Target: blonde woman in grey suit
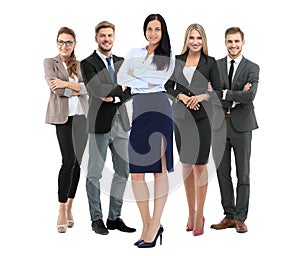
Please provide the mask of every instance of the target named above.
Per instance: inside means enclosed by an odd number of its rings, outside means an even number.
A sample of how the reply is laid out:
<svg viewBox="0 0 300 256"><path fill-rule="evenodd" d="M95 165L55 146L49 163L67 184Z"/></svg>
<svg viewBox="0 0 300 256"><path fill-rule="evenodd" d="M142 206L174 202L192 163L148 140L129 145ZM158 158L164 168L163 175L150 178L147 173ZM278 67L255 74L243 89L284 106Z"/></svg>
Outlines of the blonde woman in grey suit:
<svg viewBox="0 0 300 256"><path fill-rule="evenodd" d="M57 39L57 46L59 53L55 58L45 58L44 65L45 77L50 89L50 95L46 115L46 123L55 125L57 137L62 157L62 163L58 177L58 190L59 212L57 223L57 229L59 233L65 233L68 227L73 227L74 223L72 212L72 205L76 192L80 176L80 166L87 140L86 128L87 98L87 91L82 79L80 68L80 63L76 59L74 51L76 44L76 37L73 30L63 26L58 32Z"/></svg>

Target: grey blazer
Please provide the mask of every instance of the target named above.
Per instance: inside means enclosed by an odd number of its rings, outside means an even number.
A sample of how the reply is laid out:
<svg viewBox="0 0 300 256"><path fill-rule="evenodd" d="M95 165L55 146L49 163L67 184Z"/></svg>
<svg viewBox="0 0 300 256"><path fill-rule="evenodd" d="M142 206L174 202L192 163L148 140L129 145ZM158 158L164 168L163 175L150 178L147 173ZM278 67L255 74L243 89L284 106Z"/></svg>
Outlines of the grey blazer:
<svg viewBox="0 0 300 256"><path fill-rule="evenodd" d="M68 88L60 88L53 91L50 90L50 95L47 108L45 122L49 124L62 124L67 122L68 116L68 98L71 97L72 90ZM56 77L64 81L68 81L68 75L60 59L59 55L53 58L48 58L44 59L44 66L45 78L49 86L50 78ZM87 97L86 92L78 96L83 110L85 115L87 115L88 107ZM79 67L79 82L83 82L81 73ZM84 90L81 88L80 93ZM80 66L78 60L78 67Z"/></svg>
<svg viewBox="0 0 300 256"><path fill-rule="evenodd" d="M258 126L254 110L254 106L253 102L256 95L258 85L259 77L259 67L258 65L243 57L237 69L232 82L232 86L231 90L227 90L226 99L221 101L225 113L229 107L230 111L232 124L237 132L244 132L253 130L259 127ZM229 85L227 67L227 57L217 60L220 76L222 89L229 89ZM248 82L252 84L251 88L247 91L243 91L243 86ZM224 120L224 116L217 119L215 121L220 120L216 126L217 128L221 126ZM233 101L241 103L232 108Z"/></svg>

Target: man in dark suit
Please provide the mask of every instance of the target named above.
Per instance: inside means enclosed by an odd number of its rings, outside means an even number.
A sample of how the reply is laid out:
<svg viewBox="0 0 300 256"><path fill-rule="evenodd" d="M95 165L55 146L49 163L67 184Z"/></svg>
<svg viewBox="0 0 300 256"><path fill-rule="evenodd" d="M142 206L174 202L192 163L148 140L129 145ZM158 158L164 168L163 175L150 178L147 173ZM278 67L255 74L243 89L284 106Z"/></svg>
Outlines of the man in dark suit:
<svg viewBox="0 0 300 256"><path fill-rule="evenodd" d="M220 223L211 225L211 228L219 230L220 229L231 228L235 227L237 232L242 233L247 232L247 227L245 223L248 212L250 190L249 185L250 158L251 148L252 130L257 129L258 127L255 115L253 102L257 91L259 76L259 66L245 58L242 54L242 48L245 44L244 37L244 33L237 27L231 27L226 30L225 35L225 43L228 53L226 57L217 61L219 69L221 82L223 89L222 105L224 110L225 118L219 118L218 128L215 132L215 145L213 146L214 158L222 157L220 163L217 167L217 173L221 196L221 201L224 211L225 217ZM236 193L235 199L233 185L231 175L231 152L232 148L234 153L235 159L237 180ZM218 135L218 132L227 129L225 139Z"/></svg>
<svg viewBox="0 0 300 256"><path fill-rule="evenodd" d="M124 232L133 232L136 230L127 226L120 217L124 193L129 174L128 155L128 140L130 125L128 116L124 102L130 97L130 93L129 89L123 91L121 86L116 84L116 75L124 59L114 55L111 52L115 38L115 27L111 22L103 21L98 24L95 29L95 39L98 45L98 49L94 51L92 55L81 61L81 67L83 78L87 88L89 95L88 128L89 138L89 152L88 169L86 183L86 187L92 224L92 230L99 234L105 235L108 234L108 229L117 229ZM107 221L104 225L100 196L100 181L104 167L108 147L110 148L114 170L110 191L110 203Z"/></svg>

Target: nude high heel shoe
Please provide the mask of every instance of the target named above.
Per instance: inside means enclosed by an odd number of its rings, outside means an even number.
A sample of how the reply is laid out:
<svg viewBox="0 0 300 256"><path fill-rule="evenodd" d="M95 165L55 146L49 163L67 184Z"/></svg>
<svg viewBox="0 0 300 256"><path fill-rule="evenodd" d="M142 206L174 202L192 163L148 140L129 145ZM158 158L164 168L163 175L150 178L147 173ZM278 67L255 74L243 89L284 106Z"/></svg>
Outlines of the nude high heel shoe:
<svg viewBox="0 0 300 256"><path fill-rule="evenodd" d="M57 228L58 233L66 233L67 229L67 224L59 224L58 223Z"/></svg>

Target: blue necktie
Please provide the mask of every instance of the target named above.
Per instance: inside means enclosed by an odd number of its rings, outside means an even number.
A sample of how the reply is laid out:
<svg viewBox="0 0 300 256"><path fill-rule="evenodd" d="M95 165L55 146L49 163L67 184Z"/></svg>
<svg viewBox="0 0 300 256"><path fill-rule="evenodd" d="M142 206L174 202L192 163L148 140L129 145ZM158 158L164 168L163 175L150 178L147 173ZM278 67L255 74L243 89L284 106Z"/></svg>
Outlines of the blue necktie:
<svg viewBox="0 0 300 256"><path fill-rule="evenodd" d="M114 83L114 71L111 65L111 57L107 57L106 59L108 64L108 69L111 79L112 83ZM116 113L118 114L120 113L118 107L116 107Z"/></svg>
<svg viewBox="0 0 300 256"><path fill-rule="evenodd" d="M114 71L111 65L111 57L107 57L106 59L108 64L108 69L112 82L113 84L114 82Z"/></svg>

